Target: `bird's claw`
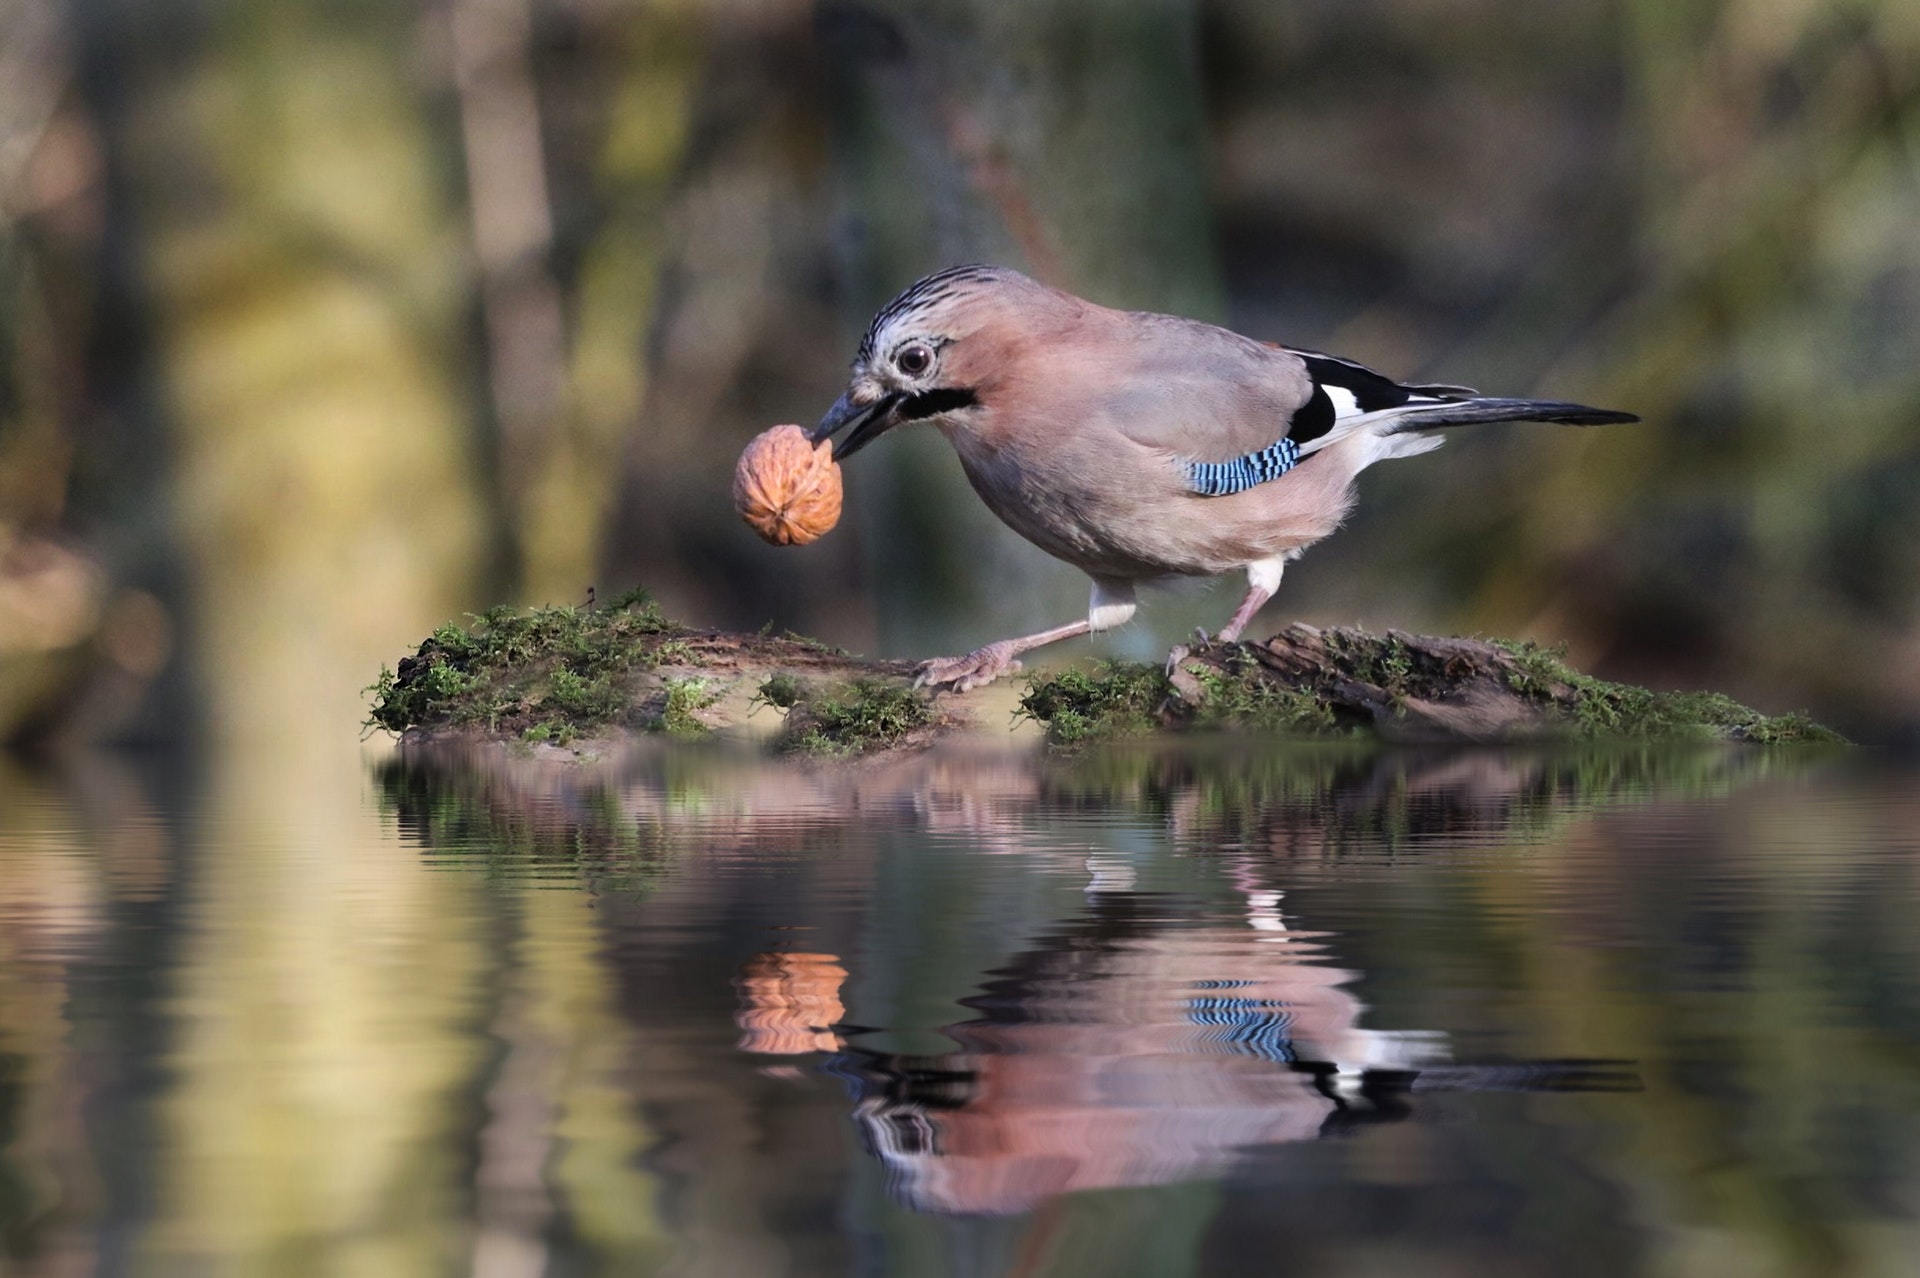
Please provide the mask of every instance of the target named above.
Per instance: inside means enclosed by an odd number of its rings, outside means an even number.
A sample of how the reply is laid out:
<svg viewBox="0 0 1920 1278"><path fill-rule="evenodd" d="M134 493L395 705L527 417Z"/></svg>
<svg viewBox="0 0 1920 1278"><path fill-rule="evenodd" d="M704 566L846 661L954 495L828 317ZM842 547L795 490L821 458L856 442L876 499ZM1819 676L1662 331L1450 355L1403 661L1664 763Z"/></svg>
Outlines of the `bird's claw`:
<svg viewBox="0 0 1920 1278"><path fill-rule="evenodd" d="M1204 628L1195 626L1192 646L1185 644L1177 645L1170 650L1166 663L1165 671L1169 679L1173 676L1180 663L1196 651L1207 652L1213 645L1214 641Z"/></svg>
<svg viewBox="0 0 1920 1278"><path fill-rule="evenodd" d="M1004 675L1021 671L1024 664L1015 658L1015 651L1010 643L1002 642L988 645L960 657L931 659L920 668L914 681L914 687L933 687L949 686L957 693L965 693L987 684Z"/></svg>
<svg viewBox="0 0 1920 1278"><path fill-rule="evenodd" d="M1192 645L1184 644L1177 645L1171 649L1167 658L1165 671L1169 679L1174 675L1180 663L1197 651L1203 653L1210 651L1218 643L1229 643L1233 640L1223 632L1218 636L1211 635L1202 627L1194 627Z"/></svg>

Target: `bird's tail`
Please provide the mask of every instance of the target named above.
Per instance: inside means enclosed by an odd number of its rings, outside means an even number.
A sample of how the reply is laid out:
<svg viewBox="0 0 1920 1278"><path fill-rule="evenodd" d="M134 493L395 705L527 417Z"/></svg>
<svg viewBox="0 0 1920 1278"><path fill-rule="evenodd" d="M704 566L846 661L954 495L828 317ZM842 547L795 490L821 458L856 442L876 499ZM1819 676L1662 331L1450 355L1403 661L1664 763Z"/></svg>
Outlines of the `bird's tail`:
<svg viewBox="0 0 1920 1278"><path fill-rule="evenodd" d="M1638 422L1640 418L1633 413L1595 408L1570 402L1510 398L1478 397L1459 399L1429 400L1414 399L1395 409L1376 414L1386 435L1478 424L1519 421L1585 426Z"/></svg>
<svg viewBox="0 0 1920 1278"><path fill-rule="evenodd" d="M1632 413L1595 408L1570 402L1474 396L1450 387L1415 387L1415 392L1457 392L1453 394L1418 395L1399 405L1340 418L1332 430L1299 447L1302 458L1357 435L1372 446L1362 467L1378 461L1416 455L1440 447L1444 437L1429 432L1476 424L1529 421L1583 426L1635 422L1641 419Z"/></svg>

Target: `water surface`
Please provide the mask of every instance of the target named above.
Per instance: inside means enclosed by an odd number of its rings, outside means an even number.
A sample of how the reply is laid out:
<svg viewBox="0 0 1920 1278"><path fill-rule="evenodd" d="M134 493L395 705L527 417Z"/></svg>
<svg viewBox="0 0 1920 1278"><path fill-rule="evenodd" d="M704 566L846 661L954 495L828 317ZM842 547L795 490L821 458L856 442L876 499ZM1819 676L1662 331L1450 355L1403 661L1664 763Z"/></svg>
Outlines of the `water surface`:
<svg viewBox="0 0 1920 1278"><path fill-rule="evenodd" d="M8 1272L383 1274L1903 1274L1920 1239L1920 942L1915 936L1920 777L1864 760L1732 750L1390 753L1265 748L1222 741L1058 760L997 753L930 754L884 767L801 769L683 748L588 772L450 756L371 764L351 812L286 794L221 795L216 784L104 759L0 778L0 1235Z"/></svg>

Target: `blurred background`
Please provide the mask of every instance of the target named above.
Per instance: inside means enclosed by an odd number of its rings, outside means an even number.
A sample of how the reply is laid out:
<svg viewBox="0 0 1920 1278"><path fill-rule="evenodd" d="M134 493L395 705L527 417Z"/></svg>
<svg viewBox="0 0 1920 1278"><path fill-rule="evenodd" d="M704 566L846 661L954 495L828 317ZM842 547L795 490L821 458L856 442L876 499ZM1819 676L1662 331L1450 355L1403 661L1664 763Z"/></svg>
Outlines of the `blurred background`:
<svg viewBox="0 0 1920 1278"><path fill-rule="evenodd" d="M498 602L569 602L643 582L689 623L793 628L864 652L933 655L1078 614L1085 583L997 526L934 432L908 432L850 466L844 527L809 549L772 551L734 518L726 482L743 441L775 421L812 421L832 399L869 313L916 276L957 260L1003 261L1107 304L1175 311L1358 358L1394 374L1635 409L1646 424L1591 433L1520 427L1457 435L1440 455L1370 473L1352 526L1299 564L1262 624L1305 620L1533 636L1616 678L1721 687L1772 711L1803 707L1873 737L1920 717L1920 7L1902 0L1287 0L914 0L89 0L0 0L0 731L14 739L341 739L365 713L360 690L439 621ZM1230 608L1239 583L1159 601L1105 650L1145 656Z"/></svg>
<svg viewBox="0 0 1920 1278"><path fill-rule="evenodd" d="M513 822L479 829L462 859L419 834L461 807L385 795L358 742L366 685L442 621L501 602L580 602L642 582L692 624L787 627L880 655L950 653L1084 608L1085 582L997 526L932 432L903 432L850 465L844 525L810 548L774 551L737 521L727 496L733 457L753 433L824 410L872 310L925 270L968 259L1008 262L1104 303L1184 312L1418 377L1635 409L1645 424L1591 432L1518 427L1458 433L1439 454L1368 473L1352 525L1295 566L1263 625L1298 619L1537 637L1610 676L1724 689L1772 712L1802 707L1869 739L1915 731L1920 707L1920 4L1901 0L245 0L0 0L0 741L0 862L0 1269L10 1274L537 1273L556 1201L602 1272L647 1272L677 1235L713 1240L709 1273L788 1273L756 1212L850 1149L838 1099L773 1145L739 1098L787 1086L736 1055L731 973L795 920L787 879L732 870L725 837L626 823L619 851L683 858L713 907L650 915L611 888L541 866L478 871L528 842ZM1387 1027L1544 1023L1534 1054L1691 1059L1665 1042L1737 1042L1737 1068L1666 1079L1628 1137L1622 1215L1693 1249L1661 1274L1846 1273L1822 1212L1910 1202L1914 977L1909 803L1845 820L1788 787L1706 839L1655 824L1549 835L1572 852L1529 880L1476 853L1461 875L1365 878L1305 923L1334 930ZM981 869L992 828L944 859L911 829L869 857L838 828L769 828L741 782L675 776L660 784L662 810L725 815L828 898L877 865L872 964L932 1026L1083 896L1085 852L1214 874L1157 830L1236 777L1231 755L1173 785L1115 776L1112 838L1034 823L1059 881ZM1141 623L1089 650L1147 656L1233 606L1230 584L1151 600ZM1311 871L1272 850L1321 846L1282 822L1264 843L1237 829L1195 839L1269 850L1276 891ZM1001 783L964 771L901 810L974 814ZM1587 1175L1527 1129L1515 1183ZM1282 774L1267 790L1340 793L1371 821L1375 793ZM1725 1241L1765 1234L1805 1262L1769 1268ZM1663 1010L1611 999L1618 964ZM1087 1233L1130 1239L1092 1205ZM709 1053L672 1032L685 1008ZM1527 1228L1568 1238L1550 1210Z"/></svg>

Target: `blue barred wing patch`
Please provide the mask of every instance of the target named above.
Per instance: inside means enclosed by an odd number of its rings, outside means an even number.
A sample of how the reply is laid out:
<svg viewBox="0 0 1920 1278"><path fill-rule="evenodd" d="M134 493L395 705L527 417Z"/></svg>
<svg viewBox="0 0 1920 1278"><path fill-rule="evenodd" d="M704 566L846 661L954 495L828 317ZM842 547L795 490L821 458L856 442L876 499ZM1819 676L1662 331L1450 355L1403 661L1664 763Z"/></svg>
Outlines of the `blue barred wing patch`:
<svg viewBox="0 0 1920 1278"><path fill-rule="evenodd" d="M1188 481L1193 491L1204 496L1230 495L1282 476L1300 462L1300 447L1292 438L1283 438L1265 448L1228 461L1213 463L1187 462Z"/></svg>
<svg viewBox="0 0 1920 1278"><path fill-rule="evenodd" d="M1229 1053L1253 1055L1278 1064L1289 1063L1297 1059L1291 1037L1292 1014L1284 1003L1271 1000L1215 996L1201 996L1187 1000L1186 1011L1189 1022L1204 1029L1203 1040L1224 1045Z"/></svg>

